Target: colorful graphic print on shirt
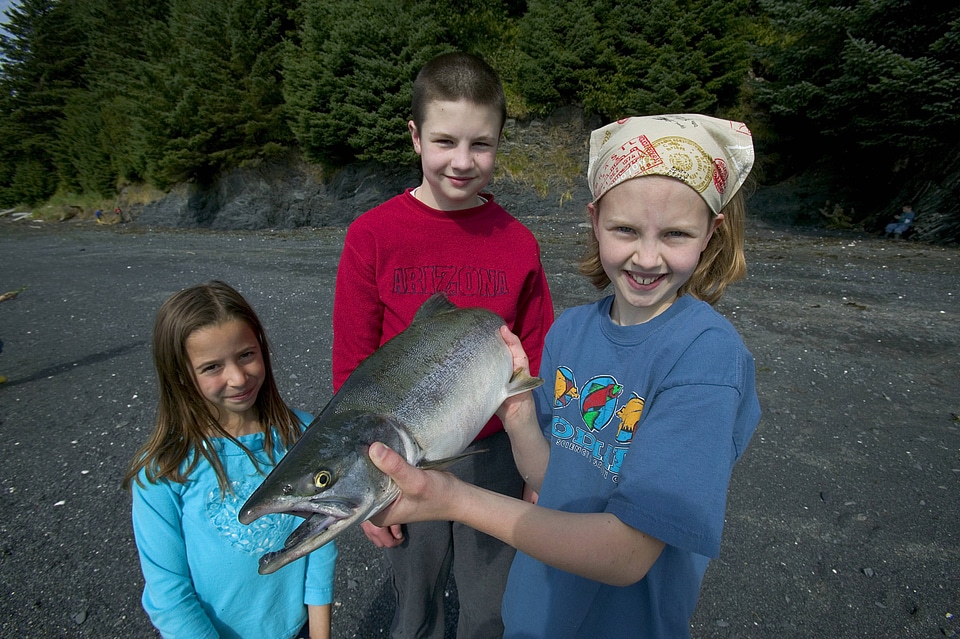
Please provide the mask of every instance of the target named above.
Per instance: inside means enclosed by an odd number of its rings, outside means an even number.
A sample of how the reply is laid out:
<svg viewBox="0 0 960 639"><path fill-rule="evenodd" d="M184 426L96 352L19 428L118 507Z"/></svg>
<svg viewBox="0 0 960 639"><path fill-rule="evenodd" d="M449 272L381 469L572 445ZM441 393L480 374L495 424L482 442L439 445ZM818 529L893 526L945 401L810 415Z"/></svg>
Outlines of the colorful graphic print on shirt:
<svg viewBox="0 0 960 639"><path fill-rule="evenodd" d="M595 375L578 387L574 371L565 366L558 366L556 373L551 431L554 445L573 451L591 459L594 467L600 471L604 478L616 482L620 467L631 442L641 417L645 400L636 393L627 393L612 375Z"/></svg>

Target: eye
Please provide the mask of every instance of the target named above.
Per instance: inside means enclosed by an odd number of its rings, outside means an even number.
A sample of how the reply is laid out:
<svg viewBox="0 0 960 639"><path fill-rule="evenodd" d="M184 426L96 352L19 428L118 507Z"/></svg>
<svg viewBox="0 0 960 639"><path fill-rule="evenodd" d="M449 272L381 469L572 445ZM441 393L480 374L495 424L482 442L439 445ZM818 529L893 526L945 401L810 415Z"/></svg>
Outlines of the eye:
<svg viewBox="0 0 960 639"><path fill-rule="evenodd" d="M332 483L332 476L330 472L326 470L321 470L316 473L314 479L314 483L317 488L322 489L329 487Z"/></svg>

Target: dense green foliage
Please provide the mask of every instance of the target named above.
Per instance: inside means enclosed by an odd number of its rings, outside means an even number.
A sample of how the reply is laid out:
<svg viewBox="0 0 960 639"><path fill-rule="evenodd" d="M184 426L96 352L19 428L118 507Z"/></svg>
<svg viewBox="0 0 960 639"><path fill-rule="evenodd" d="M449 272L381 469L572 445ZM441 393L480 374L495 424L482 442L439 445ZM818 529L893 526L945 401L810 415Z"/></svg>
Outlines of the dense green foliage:
<svg viewBox="0 0 960 639"><path fill-rule="evenodd" d="M739 92L749 68L748 3L744 0L651 0L647 2L621 3L610 0L530 0L527 13L519 22L520 36L517 43L520 59L519 83L527 99L541 112L567 104L581 104L586 111L611 119L638 113L700 112L718 114L737 109Z"/></svg>
<svg viewBox="0 0 960 639"><path fill-rule="evenodd" d="M304 19L300 45L288 47L285 94L292 115L291 124L306 157L315 161L347 162L354 158L362 160L374 159L386 162L409 161L410 146L406 123L409 118L412 82L419 68L432 57L449 49L447 32L434 16L430 3L392 0L349 0L329 2L307 0L303 5Z"/></svg>
<svg viewBox="0 0 960 639"><path fill-rule="evenodd" d="M960 176L960 6L905 0L655 0L628 3L600 0L15 0L0 36L0 207L41 202L56 192L112 195L125 184L142 182L162 188L184 181L208 182L226 170L296 149L312 162L336 167L359 159L406 164L414 160L406 128L412 79L424 61L445 50L469 50L487 58L502 74L512 117L542 117L571 104L602 122L631 114L693 111L745 120L753 129L767 182L816 169L832 178L850 223L875 228L908 200L922 213L917 227L931 240L960 238Z"/></svg>
<svg viewBox="0 0 960 639"><path fill-rule="evenodd" d="M926 218L917 221L929 237L960 239L960 215L957 202L960 195L960 76L960 5L952 3L906 2L899 0L876 0L846 3L811 0L759 0L774 39L761 49L754 66L762 80L757 86L757 99L777 135L783 161L780 171L787 174L819 164L838 178L850 203L870 208L881 221L889 221L904 203L913 203Z"/></svg>

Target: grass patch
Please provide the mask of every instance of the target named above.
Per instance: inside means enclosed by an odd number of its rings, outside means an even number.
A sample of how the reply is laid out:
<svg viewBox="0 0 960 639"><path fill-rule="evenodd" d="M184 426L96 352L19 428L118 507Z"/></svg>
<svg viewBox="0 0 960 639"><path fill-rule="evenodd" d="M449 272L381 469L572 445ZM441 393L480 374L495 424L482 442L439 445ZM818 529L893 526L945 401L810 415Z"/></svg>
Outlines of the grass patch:
<svg viewBox="0 0 960 639"><path fill-rule="evenodd" d="M542 199L555 192L561 205L572 197L572 190L577 182L585 173L587 136L581 122L569 121L555 124L536 122L523 126L514 124L504 129L504 138L499 149L497 166L493 180L508 179L532 188Z"/></svg>
<svg viewBox="0 0 960 639"><path fill-rule="evenodd" d="M153 187L142 184L131 184L123 187L120 194L108 197L93 194L66 192L58 192L43 204L32 207L18 206L17 210L32 211L31 218L43 221L90 220L96 219L96 211L102 211L101 222L109 224L121 221L121 216L113 213L118 207L126 211L130 206L147 204L163 197L166 193Z"/></svg>
<svg viewBox="0 0 960 639"><path fill-rule="evenodd" d="M115 198L105 198L98 195L58 192L43 204L32 208L32 218L45 221L65 221L71 219L93 219L97 210L112 211L115 207Z"/></svg>

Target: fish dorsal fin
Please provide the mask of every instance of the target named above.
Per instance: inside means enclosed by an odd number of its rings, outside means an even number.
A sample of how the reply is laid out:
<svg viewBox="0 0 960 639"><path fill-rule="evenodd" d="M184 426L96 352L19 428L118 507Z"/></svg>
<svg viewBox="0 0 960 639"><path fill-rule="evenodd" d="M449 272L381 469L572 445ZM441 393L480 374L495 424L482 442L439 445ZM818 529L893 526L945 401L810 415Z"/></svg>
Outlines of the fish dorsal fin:
<svg viewBox="0 0 960 639"><path fill-rule="evenodd" d="M432 317L453 311L459 309L456 305L448 299L444 293L435 293L423 303L416 313L413 321L421 321L426 318Z"/></svg>
<svg viewBox="0 0 960 639"><path fill-rule="evenodd" d="M423 460L417 464L418 468L429 470L445 470L457 462L468 457L479 454L487 453L488 449L480 449L464 453L455 456L437 460Z"/></svg>

